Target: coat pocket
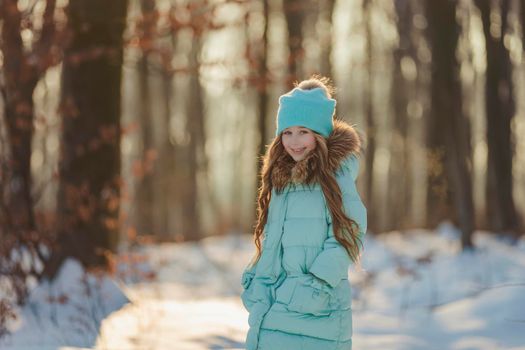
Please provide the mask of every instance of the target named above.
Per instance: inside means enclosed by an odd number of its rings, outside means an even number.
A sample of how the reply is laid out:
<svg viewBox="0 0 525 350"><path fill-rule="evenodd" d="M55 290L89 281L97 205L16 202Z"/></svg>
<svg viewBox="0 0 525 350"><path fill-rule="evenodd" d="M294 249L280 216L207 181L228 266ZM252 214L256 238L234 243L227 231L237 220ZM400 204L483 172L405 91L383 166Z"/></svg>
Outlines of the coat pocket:
<svg viewBox="0 0 525 350"><path fill-rule="evenodd" d="M262 303L267 305L271 305L271 287L259 279L255 278L248 284L248 288L244 290L241 294L241 298L243 303L245 307L249 312L255 304Z"/></svg>
<svg viewBox="0 0 525 350"><path fill-rule="evenodd" d="M312 286L311 278L307 278L306 280L302 279L298 279L286 309L290 311L317 316L327 316L331 314L333 308L332 305L332 296L327 292Z"/></svg>

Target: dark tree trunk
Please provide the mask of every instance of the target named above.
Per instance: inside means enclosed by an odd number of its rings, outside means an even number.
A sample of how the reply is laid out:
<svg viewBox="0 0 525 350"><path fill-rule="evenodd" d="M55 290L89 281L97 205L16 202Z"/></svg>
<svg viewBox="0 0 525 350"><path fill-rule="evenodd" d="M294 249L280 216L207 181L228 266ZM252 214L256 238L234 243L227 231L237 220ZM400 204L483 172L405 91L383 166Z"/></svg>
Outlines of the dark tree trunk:
<svg viewBox="0 0 525 350"><path fill-rule="evenodd" d="M520 11L522 34L522 39L523 43L522 46L525 51L525 2L521 1L520 4Z"/></svg>
<svg viewBox="0 0 525 350"><path fill-rule="evenodd" d="M333 24L332 21L335 4L335 0L325 0L327 1L317 3L321 6L319 20L326 21L326 30L325 37L320 38L319 42L321 47L320 60L320 71L321 75L325 76L332 77L332 58L331 60L332 50Z"/></svg>
<svg viewBox="0 0 525 350"><path fill-rule="evenodd" d="M267 124L268 104L269 95L268 90L270 86L270 74L267 61L268 49L268 34L270 15L270 5L268 1L261 2L262 8L262 15L264 19L264 24L261 36L256 38L255 42L248 42L247 58L249 62L255 62L254 70L257 74L253 77L252 81L257 93L257 128L259 137L257 141L256 173L255 184L255 189L256 197L261 184L261 179L259 175L261 173L263 162L263 157L266 152L266 146L270 136ZM250 23L247 23L246 29L248 38L250 37L249 34ZM252 213L256 213L256 201L254 201ZM233 218L239 223L239 218ZM238 215L235 212L233 215L240 216ZM250 227L247 231L251 231ZM251 222L255 216L253 216Z"/></svg>
<svg viewBox="0 0 525 350"><path fill-rule="evenodd" d="M391 91L394 114L392 143L390 149L392 159L389 164L389 178L393 182L388 188L388 200L389 206L387 224L388 222L388 230L395 229L402 229L406 227L409 219L409 209L411 194L412 180L410 148L406 143L409 139L407 114L409 101L414 98L413 93L414 82L408 80L403 74L401 67L403 59L411 59L415 62L416 58L415 49L410 36L413 12L409 0L395 1L395 7L397 18L397 28L399 39L399 46L393 52L394 67Z"/></svg>
<svg viewBox="0 0 525 350"><path fill-rule="evenodd" d="M204 131L204 109L202 97L203 92L199 80L200 63L198 58L201 50L201 33L195 29L190 55L189 53L189 62L191 69L189 81L189 99L187 104L186 117L186 126L189 137L189 142L184 152L186 157L183 161L185 179L183 188L181 188L183 195L182 209L184 222L183 226L184 240L197 240L202 238L202 234L199 211L198 201L199 195L198 179L201 169L200 165L204 164L204 142L205 138Z"/></svg>
<svg viewBox="0 0 525 350"><path fill-rule="evenodd" d="M141 133L142 149L142 161L143 167L142 176L138 182L137 187L135 220L137 224L137 232L140 234L152 234L154 224L153 215L155 209L154 190L154 172L155 164L153 136L151 102L149 79L149 59L152 49L151 44L153 40L153 33L157 18L155 11L155 0L141 0L141 10L142 14L139 34L140 38L142 55L138 63L138 87L140 99L137 103L140 112L139 119Z"/></svg>
<svg viewBox="0 0 525 350"><path fill-rule="evenodd" d="M472 246L471 238L474 227L472 189L470 169L471 158L469 122L462 113L462 94L459 76L459 65L456 58L456 50L459 34L459 26L456 20L456 1L427 1L427 16L429 24L429 35L432 52L432 83L431 87L432 107L430 122L428 126L429 151L442 150L443 161L435 164L430 164L429 172L435 171L434 167L444 166L445 171L442 176L446 176L448 187L445 192L446 203L450 203L452 220L458 225L462 233L462 244L464 249ZM436 199L432 195L429 200Z"/></svg>
<svg viewBox="0 0 525 350"><path fill-rule="evenodd" d="M497 24L491 22L491 0L476 0L476 4L480 10L485 38L487 63L485 92L487 127L487 139L488 151L486 189L486 215L488 227L492 231L502 232L516 236L520 233L520 225L512 194L513 190L513 167L514 143L511 133L512 120L515 112L514 89L512 79L512 65L509 52L504 45L504 36L507 26L510 0L501 0L501 24L500 35L496 37L491 33L491 27Z"/></svg>
<svg viewBox="0 0 525 350"><path fill-rule="evenodd" d="M264 0L263 5L264 27L260 45L260 51L258 51L258 75L256 84L258 93L258 128L260 136L258 147L257 170L257 174L259 174L262 167L262 157L265 153L266 149L266 143L268 139L268 131L266 119L268 108L268 91L269 75L267 63L268 30L269 18L269 2Z"/></svg>
<svg viewBox="0 0 525 350"><path fill-rule="evenodd" d="M164 95L162 98L164 103L162 123L165 131L160 150L160 160L159 164L160 170L160 193L161 206L160 210L161 214L160 230L159 233L161 240L172 240L175 238L173 234L174 228L172 224L177 220L176 214L173 210L177 204L177 195L175 190L178 178L177 169L175 165L177 149L171 137L172 133L171 123L172 111L172 100L175 93L173 85L173 74L165 70L162 75L162 88ZM175 39L171 39L175 48Z"/></svg>
<svg viewBox="0 0 525 350"><path fill-rule="evenodd" d="M23 240L28 233L36 228L33 210L33 200L31 194L32 181L31 176L30 161L32 150L31 144L34 130L33 121L34 106L33 99L33 93L37 83L48 67L56 63L57 54L51 55L55 37L55 23L53 19L53 15L55 8L55 0L47 0L43 18L43 26L38 41L34 42L30 51L26 51L22 40L23 20L22 15L18 9L16 0L5 0L0 3L0 17L3 22L0 44L3 56L4 86L2 90L10 153L6 189L7 193L1 195L6 199L5 208L7 212L3 214L10 230Z"/></svg>
<svg viewBox="0 0 525 350"><path fill-rule="evenodd" d="M373 65L372 26L371 22L372 0L363 0L363 15L366 37L366 66L367 78L364 84L364 89L363 93L365 116L367 132L366 170L365 175L365 195L367 206L371 207L375 207L375 194L373 190L374 173L373 168L376 146L376 137L377 129L374 117L373 99L374 93L373 74ZM373 231L378 229L378 220L377 211L369 213L370 228Z"/></svg>
<svg viewBox="0 0 525 350"><path fill-rule="evenodd" d="M293 88L293 83L298 80L302 73L301 70L301 62L304 56L302 27L305 14L304 7L306 2L299 0L283 0L284 12L286 20L288 32L288 46L289 50L288 67L288 76L286 80L287 85L289 88Z"/></svg>
<svg viewBox="0 0 525 350"><path fill-rule="evenodd" d="M447 84L453 86L457 91L459 82L456 76L456 59L449 57L456 46L458 31L456 20L450 18L451 14L434 13L436 4L431 4L431 1L427 1L426 6L428 21L432 25L429 29L429 41L433 51L432 56L431 73L431 110L428 116L426 128L427 154L427 195L426 224L428 228L433 228L443 220L450 218L453 214L452 212L451 191L446 172L446 158L444 134L447 126L441 113L457 110L458 96L452 92L446 96ZM453 27L440 35L440 26L438 21L447 18L447 25L452 21ZM448 12L455 11L455 4L448 2ZM449 77L449 81L445 81L445 77L440 77L437 73L444 74ZM447 47L438 48L442 40ZM447 105L439 105L442 98ZM437 5L438 9L445 5Z"/></svg>
<svg viewBox="0 0 525 350"><path fill-rule="evenodd" d="M125 27L127 4L127 0L71 0L68 7L69 25L71 39L65 51L62 78L61 109L63 120L62 128L61 155L59 166L59 192L58 197L59 233L58 248L47 268L47 275L53 277L63 260L67 257L77 258L86 266L108 267L107 253L116 249L119 228L120 186L121 182L120 173L120 92L123 43L123 31Z"/></svg>
<svg viewBox="0 0 525 350"><path fill-rule="evenodd" d="M6 94L7 101L5 108L8 136L11 152L11 156L9 162L9 173L8 182L6 186L7 193L6 218L9 222L8 226L21 237L31 231L35 229L35 223L33 209L33 202L31 194L32 181L31 177L30 160L32 151L31 144L34 130L33 123L33 113L34 107L32 97L32 93L36 84L29 82L26 84L14 83L19 84L14 90L10 89L15 95ZM9 75L9 69L5 75Z"/></svg>
<svg viewBox="0 0 525 350"><path fill-rule="evenodd" d="M2 24L0 45L3 61L3 77L1 89L7 131L6 136L9 147L5 147L5 164L1 164L0 212L0 263L3 275L7 277L13 291L13 300L20 304L24 302L28 294L27 283L29 275L38 279L42 277L40 265L48 259L42 252L50 248L50 235L36 234L37 227L33 207L31 167L32 141L34 130L34 110L33 93L37 83L49 67L58 63L61 51L56 39L56 26L53 16L55 9L55 0L45 0L45 9L43 14L41 32L35 33L35 28L28 28L26 19L20 11L16 0L0 1L0 17ZM38 39L32 43L30 48L25 47L21 34L22 30L31 30ZM8 258L12 254L17 252L29 253L30 260L17 261ZM7 260L1 259L6 256Z"/></svg>

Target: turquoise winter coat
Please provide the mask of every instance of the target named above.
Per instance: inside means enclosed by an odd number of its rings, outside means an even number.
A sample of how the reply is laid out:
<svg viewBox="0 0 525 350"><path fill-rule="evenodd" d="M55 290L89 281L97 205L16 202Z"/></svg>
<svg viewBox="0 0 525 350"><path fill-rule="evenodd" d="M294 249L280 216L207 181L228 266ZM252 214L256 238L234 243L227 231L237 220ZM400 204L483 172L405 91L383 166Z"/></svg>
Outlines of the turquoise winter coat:
<svg viewBox="0 0 525 350"><path fill-rule="evenodd" d="M246 349L251 350L259 349L261 329L282 332L283 336L296 337L301 336L308 339L316 338L331 342L334 349L350 349L352 333L351 288L348 278L348 269L352 261L345 249L334 237L330 213L320 186L317 182L309 184L293 182L291 173L298 173L294 167L306 165L308 170L316 159L295 163L279 164L272 175L272 184L281 183L282 191L272 190L267 222L264 231L261 257L254 266L247 266L242 275L243 292L241 298L249 314L248 322L250 327L246 339ZM337 181L342 192L345 213L358 224L360 236L362 240L367 228L367 212L360 198L355 183L359 169L358 155L361 143L356 131L346 123L338 121L334 124L334 130L328 139L329 163L334 169Z"/></svg>

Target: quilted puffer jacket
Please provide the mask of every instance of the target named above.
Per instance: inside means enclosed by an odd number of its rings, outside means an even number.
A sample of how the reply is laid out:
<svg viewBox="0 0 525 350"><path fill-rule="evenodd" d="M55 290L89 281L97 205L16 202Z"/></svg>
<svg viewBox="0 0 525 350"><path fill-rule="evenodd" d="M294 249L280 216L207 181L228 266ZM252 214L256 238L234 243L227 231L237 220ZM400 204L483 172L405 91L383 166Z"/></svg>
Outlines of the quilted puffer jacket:
<svg viewBox="0 0 525 350"><path fill-rule="evenodd" d="M272 190L267 222L264 231L261 257L254 266L248 265L243 272L241 284L243 288L241 299L249 314L249 329L246 340L246 349L257 350L260 329L277 330L291 334L320 338L338 343L351 341L352 333L351 287L348 278L348 269L352 261L343 246L335 239L332 227L332 219L319 183L306 184L292 180L292 173L297 173L296 164L279 164L272 174L273 183L282 187L282 191ZM345 214L359 225L359 235L362 241L367 228L367 211L360 198L355 183L358 174L360 141L355 130L346 123L338 121L328 139L330 164L334 167L334 172L343 196Z"/></svg>

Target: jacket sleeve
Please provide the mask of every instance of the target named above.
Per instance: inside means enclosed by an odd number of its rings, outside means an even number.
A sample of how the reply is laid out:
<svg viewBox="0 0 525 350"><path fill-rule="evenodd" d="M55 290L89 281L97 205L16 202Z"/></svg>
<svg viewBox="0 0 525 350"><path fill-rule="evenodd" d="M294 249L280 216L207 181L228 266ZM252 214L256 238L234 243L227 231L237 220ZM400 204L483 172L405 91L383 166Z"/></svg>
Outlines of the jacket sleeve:
<svg viewBox="0 0 525 350"><path fill-rule="evenodd" d="M261 303L267 304L271 304L271 291L269 287L264 280L256 276L256 272L258 263L258 261L254 263L255 264L250 263L246 266L242 274L241 281L241 285L243 290L241 294L241 299L247 311L251 310L254 304ZM265 237L263 240L263 245L264 247L264 242Z"/></svg>
<svg viewBox="0 0 525 350"><path fill-rule="evenodd" d="M336 239L333 232L331 216L327 208L328 226L328 236L323 245L323 249L316 258L310 267L309 272L318 278L326 282L331 287L336 287L343 278L347 278L351 260L346 250ZM359 227L359 238L363 241L367 228L367 211L361 200L355 183L359 169L359 160L354 156L350 156L344 163L341 170L341 174L338 180L342 192L344 209L347 216L356 222Z"/></svg>

